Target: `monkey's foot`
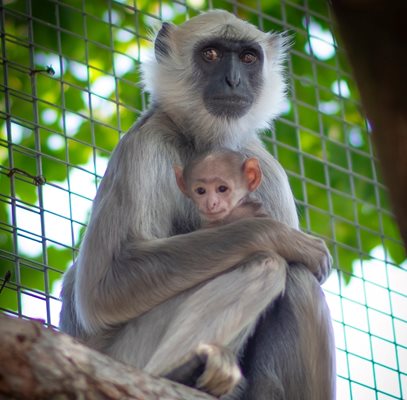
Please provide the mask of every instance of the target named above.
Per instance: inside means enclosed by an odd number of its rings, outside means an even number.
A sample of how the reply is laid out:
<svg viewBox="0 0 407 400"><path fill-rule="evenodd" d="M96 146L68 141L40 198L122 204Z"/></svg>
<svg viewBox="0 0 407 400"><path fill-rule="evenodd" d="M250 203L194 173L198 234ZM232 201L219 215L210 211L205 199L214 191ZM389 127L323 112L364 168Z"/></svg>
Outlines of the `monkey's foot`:
<svg viewBox="0 0 407 400"><path fill-rule="evenodd" d="M163 376L169 379L196 388L217 397L230 393L234 389L241 379L242 375L235 356L229 349L213 344L200 344L197 349L190 353L183 362L168 373Z"/></svg>

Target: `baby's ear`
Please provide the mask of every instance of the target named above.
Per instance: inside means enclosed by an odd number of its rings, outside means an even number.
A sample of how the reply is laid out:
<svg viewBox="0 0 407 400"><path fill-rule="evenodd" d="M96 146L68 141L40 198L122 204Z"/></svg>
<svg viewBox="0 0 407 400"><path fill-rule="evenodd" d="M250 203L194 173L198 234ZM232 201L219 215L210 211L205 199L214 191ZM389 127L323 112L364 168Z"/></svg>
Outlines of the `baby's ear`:
<svg viewBox="0 0 407 400"><path fill-rule="evenodd" d="M244 177L247 183L248 189L251 192L255 191L261 183L262 177L262 173L259 162L257 158L249 158L244 161L242 168Z"/></svg>
<svg viewBox="0 0 407 400"><path fill-rule="evenodd" d="M183 168L179 165L175 164L174 163L173 168L175 175L177 184L179 188L183 194L189 197L188 195L186 186L185 181L183 175Z"/></svg>

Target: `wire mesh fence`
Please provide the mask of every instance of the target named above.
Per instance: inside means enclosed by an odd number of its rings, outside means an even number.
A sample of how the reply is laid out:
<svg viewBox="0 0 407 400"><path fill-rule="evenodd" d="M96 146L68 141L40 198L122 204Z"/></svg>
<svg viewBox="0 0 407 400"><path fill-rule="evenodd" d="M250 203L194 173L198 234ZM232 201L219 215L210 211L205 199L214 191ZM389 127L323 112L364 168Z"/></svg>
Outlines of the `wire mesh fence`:
<svg viewBox="0 0 407 400"><path fill-rule="evenodd" d="M165 19L180 23L202 10L217 8L229 10L265 30L286 31L293 35L294 41L287 64L290 92L284 113L264 136L264 144L286 169L296 198L303 229L326 240L332 252L336 269L324 287L333 318L337 345L339 399L401 399L407 396L407 330L406 265L403 248L390 209L386 188L382 183L370 138L369 127L361 112L356 88L348 67L345 55L333 33L333 21L327 3L308 0L207 1L203 0L175 1L17 0L2 0L1 4L0 165L0 309L12 315L43 319L46 324L58 327L59 293L62 274L75 258L96 189L105 169L110 154L122 135L134 123L149 101L141 86L138 68L151 47L150 31Z"/></svg>

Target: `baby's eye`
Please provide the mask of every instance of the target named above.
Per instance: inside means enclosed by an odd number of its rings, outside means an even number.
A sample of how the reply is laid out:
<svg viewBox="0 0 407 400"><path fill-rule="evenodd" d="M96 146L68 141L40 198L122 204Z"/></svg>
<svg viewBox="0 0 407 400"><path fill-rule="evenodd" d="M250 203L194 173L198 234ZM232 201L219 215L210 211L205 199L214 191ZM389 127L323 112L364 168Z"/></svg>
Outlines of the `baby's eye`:
<svg viewBox="0 0 407 400"><path fill-rule="evenodd" d="M199 187L195 189L195 191L198 195L202 195L206 193L206 190L204 188L200 187Z"/></svg>
<svg viewBox="0 0 407 400"><path fill-rule="evenodd" d="M222 193L226 192L228 189L228 187L223 185L221 186L219 186L218 189L219 192Z"/></svg>

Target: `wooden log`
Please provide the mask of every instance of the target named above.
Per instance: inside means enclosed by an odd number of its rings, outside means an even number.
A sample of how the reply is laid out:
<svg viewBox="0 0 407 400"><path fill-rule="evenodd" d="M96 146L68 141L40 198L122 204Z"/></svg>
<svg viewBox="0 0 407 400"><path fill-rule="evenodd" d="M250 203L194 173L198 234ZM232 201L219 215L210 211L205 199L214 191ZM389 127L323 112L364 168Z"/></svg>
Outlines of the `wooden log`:
<svg viewBox="0 0 407 400"><path fill-rule="evenodd" d="M116 361L109 357L83 345L69 336L43 326L40 322L9 317L0 314L0 399L40 400L49 399L84 399L97 400L101 399L168 400L213 400L214 398L206 394L165 379L154 377L140 370Z"/></svg>

